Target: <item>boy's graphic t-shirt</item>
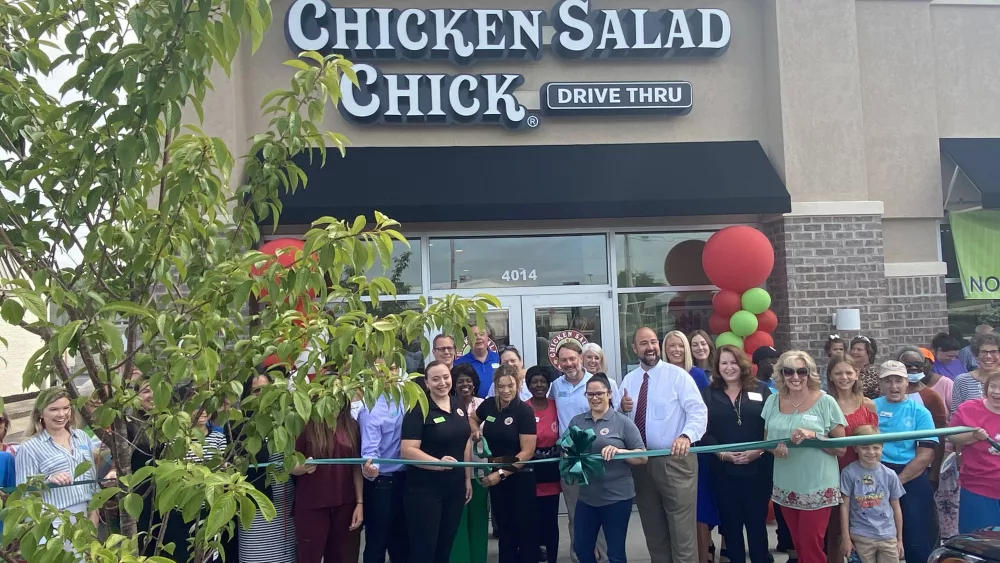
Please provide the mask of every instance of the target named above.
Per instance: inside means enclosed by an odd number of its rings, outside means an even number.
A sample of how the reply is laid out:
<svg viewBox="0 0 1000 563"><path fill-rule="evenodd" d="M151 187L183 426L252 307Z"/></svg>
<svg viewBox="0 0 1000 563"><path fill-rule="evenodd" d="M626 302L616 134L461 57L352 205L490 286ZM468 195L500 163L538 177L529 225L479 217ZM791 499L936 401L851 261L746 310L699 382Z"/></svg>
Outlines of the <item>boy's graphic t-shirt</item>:
<svg viewBox="0 0 1000 563"><path fill-rule="evenodd" d="M898 500L905 492L899 477L890 469L881 464L872 469L864 468L858 460L845 467L841 474L841 490L846 502L849 502L849 520L850 534L876 540L896 538L896 529L891 505L891 501Z"/></svg>

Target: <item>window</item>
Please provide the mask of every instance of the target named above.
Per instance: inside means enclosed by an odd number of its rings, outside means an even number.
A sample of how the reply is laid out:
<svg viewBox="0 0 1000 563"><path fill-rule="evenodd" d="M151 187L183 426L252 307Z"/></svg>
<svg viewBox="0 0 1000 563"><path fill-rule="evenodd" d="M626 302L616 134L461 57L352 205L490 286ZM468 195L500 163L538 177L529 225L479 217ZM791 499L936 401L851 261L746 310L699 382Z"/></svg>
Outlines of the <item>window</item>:
<svg viewBox="0 0 1000 563"><path fill-rule="evenodd" d="M680 232L676 233L640 233L618 234L615 238L615 246L618 287L625 288L684 286L698 286L711 285L701 265L701 257L705 243L714 232Z"/></svg>
<svg viewBox="0 0 1000 563"><path fill-rule="evenodd" d="M653 329L661 339L670 330L679 330L688 335L696 329L709 330L708 321L712 313L712 291L697 291L695 292L657 292L623 293L618 295L622 366L624 374L638 367L638 360L632 349L632 336L637 329L644 326Z"/></svg>
<svg viewBox="0 0 1000 563"><path fill-rule="evenodd" d="M582 285L605 285L609 284L607 246L605 234L591 235L431 239L429 251L430 258L431 290Z"/></svg>
<svg viewBox="0 0 1000 563"><path fill-rule="evenodd" d="M393 241L393 250L391 256L391 264L383 265L376 252L373 267L367 271L366 276L369 280L375 277L387 277L395 286L397 295L416 295L422 293L421 269L421 239L408 240L410 246L398 241ZM345 278L351 274L345 272Z"/></svg>

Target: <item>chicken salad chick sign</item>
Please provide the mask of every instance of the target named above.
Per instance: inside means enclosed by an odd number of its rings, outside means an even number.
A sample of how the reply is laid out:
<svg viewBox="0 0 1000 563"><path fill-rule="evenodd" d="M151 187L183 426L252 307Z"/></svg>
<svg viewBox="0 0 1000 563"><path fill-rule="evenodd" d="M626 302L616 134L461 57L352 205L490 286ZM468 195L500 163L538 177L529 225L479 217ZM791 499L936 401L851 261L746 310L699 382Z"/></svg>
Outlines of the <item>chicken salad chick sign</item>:
<svg viewBox="0 0 1000 563"><path fill-rule="evenodd" d="M550 45L557 56L574 60L620 58L661 60L677 57L710 57L724 54L731 41L731 20L723 9L672 9L653 11L645 9L591 10L590 0L562 0L551 10L455 9L333 8L323 0L294 0L285 17L286 41L295 53L308 50L342 54L353 61L360 87L354 87L346 77L342 81L343 98L339 108L345 119L357 123L496 123L512 130L538 127L539 118L517 99L515 92L524 82L523 75L512 73L470 74L416 73L386 74L370 63L381 60L447 60L459 66L469 66L480 60L510 60L537 61L543 57L543 28L550 24L554 31ZM553 82L543 85L540 92L541 112L549 115L684 114L693 106L693 85L684 81L638 82Z"/></svg>

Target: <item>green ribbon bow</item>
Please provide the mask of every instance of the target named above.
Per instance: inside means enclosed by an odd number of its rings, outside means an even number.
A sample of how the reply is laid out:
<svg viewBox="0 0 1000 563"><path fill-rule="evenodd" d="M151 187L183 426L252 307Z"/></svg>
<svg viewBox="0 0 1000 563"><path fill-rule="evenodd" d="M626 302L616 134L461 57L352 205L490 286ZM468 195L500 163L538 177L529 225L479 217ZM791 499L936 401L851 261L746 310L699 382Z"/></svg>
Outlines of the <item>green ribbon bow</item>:
<svg viewBox="0 0 1000 563"><path fill-rule="evenodd" d="M564 457L560 459L560 475L567 484L572 485L576 484L589 485L589 476L602 477L606 471L601 457L590 453L591 447L596 440L596 435L593 429L582 430L574 425L567 430L563 437L557 443L564 451Z"/></svg>

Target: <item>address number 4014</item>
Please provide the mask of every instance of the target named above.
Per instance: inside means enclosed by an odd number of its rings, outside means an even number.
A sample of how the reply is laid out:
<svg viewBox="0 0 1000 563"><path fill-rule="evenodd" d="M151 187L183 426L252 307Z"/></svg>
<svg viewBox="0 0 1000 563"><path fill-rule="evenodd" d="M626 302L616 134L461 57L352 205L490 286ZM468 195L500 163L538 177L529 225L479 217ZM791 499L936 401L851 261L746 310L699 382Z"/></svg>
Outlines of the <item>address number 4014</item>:
<svg viewBox="0 0 1000 563"><path fill-rule="evenodd" d="M537 273L535 269L528 270L521 268L523 269L513 269L504 271L501 277L502 281L510 281L514 282L532 280L537 280Z"/></svg>

